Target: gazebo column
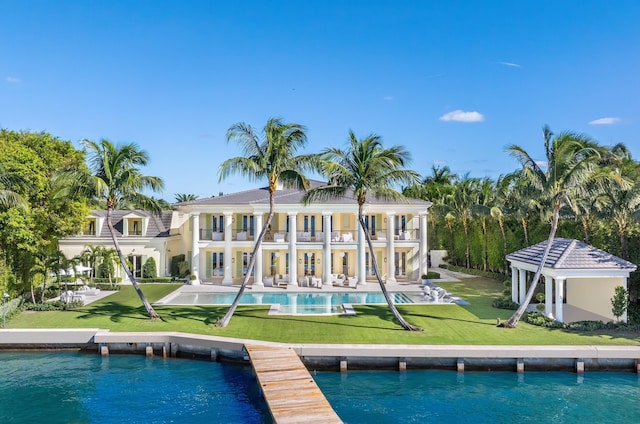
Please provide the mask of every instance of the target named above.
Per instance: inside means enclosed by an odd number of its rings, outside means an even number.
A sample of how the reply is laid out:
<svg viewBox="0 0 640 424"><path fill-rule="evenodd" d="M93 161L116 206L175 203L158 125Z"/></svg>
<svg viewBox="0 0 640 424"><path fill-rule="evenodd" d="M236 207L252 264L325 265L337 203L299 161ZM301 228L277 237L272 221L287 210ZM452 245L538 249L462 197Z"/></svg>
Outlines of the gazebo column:
<svg viewBox="0 0 640 424"><path fill-rule="evenodd" d="M511 286L512 296L512 300L514 303L518 303L519 299L518 292L518 268L511 266L512 279Z"/></svg>
<svg viewBox="0 0 640 424"><path fill-rule="evenodd" d="M199 263L200 259L199 248L199 213L195 213L191 215L192 227L192 246L191 269L191 275L196 277L194 278L196 279L190 280L189 284L196 285L200 285L199 270Z"/></svg>
<svg viewBox="0 0 640 424"><path fill-rule="evenodd" d="M564 278L555 278L555 286L556 290L555 297L556 302L555 303L555 319L560 322L564 322L563 318L564 284L566 279Z"/></svg>
<svg viewBox="0 0 640 424"><path fill-rule="evenodd" d="M553 278L552 278L544 274L545 282L545 316L550 317L548 318L553 318L552 308L553 306Z"/></svg>
<svg viewBox="0 0 640 424"><path fill-rule="evenodd" d="M232 249L231 245L232 237L232 227L233 223L232 212L224 212L224 275L222 283L224 285L233 285L232 270Z"/></svg>
<svg viewBox="0 0 640 424"><path fill-rule="evenodd" d="M526 279L527 271L524 269L519 269L519 298L518 303L521 304L524 302L526 295Z"/></svg>
<svg viewBox="0 0 640 424"><path fill-rule="evenodd" d="M262 277L263 275L263 248L261 243L256 252L256 256L254 264L253 274L254 278L253 285L263 287ZM255 228L254 233L254 238L257 238L261 232L263 228L263 213L254 213Z"/></svg>

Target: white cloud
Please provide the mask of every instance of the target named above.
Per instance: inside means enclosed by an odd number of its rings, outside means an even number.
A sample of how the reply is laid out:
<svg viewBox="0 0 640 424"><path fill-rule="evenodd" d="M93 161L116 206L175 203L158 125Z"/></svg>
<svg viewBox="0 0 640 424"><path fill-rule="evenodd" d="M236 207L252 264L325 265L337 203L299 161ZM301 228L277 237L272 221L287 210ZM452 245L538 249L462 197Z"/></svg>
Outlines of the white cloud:
<svg viewBox="0 0 640 424"><path fill-rule="evenodd" d="M21 80L17 78L13 77L6 77L6 81L9 83L15 84L21 82Z"/></svg>
<svg viewBox="0 0 640 424"><path fill-rule="evenodd" d="M448 113L438 118L443 121L447 121L468 122L466 123L475 122L480 122L484 121L484 116L480 113L476 111L468 112L460 110L455 110Z"/></svg>
<svg viewBox="0 0 640 424"><path fill-rule="evenodd" d="M520 68L522 66L520 65L515 63L509 62L498 62L499 64L510 67Z"/></svg>
<svg viewBox="0 0 640 424"><path fill-rule="evenodd" d="M591 121L587 124L592 125L610 125L618 123L622 120L621 119L616 117L603 117L605 118L601 118L594 120Z"/></svg>
<svg viewBox="0 0 640 424"><path fill-rule="evenodd" d="M442 160L436 159L435 161L434 159L432 163L437 166L446 165L448 164L448 161L444 160Z"/></svg>

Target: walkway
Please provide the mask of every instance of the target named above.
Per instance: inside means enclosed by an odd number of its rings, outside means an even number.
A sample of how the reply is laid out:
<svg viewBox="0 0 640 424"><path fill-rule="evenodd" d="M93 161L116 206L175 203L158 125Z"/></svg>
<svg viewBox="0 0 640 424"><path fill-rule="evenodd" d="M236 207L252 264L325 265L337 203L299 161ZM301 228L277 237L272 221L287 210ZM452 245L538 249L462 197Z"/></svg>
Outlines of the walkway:
<svg viewBox="0 0 640 424"><path fill-rule="evenodd" d="M271 347L258 345L245 345L258 381L275 422L279 424L292 423L301 423L310 424L317 423L326 424L342 422L322 393L297 354L293 349Z"/></svg>

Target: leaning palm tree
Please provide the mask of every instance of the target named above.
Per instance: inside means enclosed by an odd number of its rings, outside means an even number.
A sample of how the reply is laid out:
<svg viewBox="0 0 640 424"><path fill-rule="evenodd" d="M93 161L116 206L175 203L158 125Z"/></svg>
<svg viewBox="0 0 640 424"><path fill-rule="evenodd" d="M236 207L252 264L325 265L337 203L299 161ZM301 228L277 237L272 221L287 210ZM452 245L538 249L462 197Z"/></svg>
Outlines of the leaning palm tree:
<svg viewBox="0 0 640 424"><path fill-rule="evenodd" d="M405 196L391 187L402 184L411 185L419 181L419 175L414 171L402 169L410 160L410 154L404 147L396 146L389 148L383 148L380 136L371 135L361 140L357 139L354 133L350 130L349 137L349 146L347 150L332 148L326 149L320 154L322 171L327 176L327 184L308 191L303 198L303 202L307 204L317 200L325 200L344 197L351 190L358 203L358 218L366 239L372 261L373 269L383 294L393 315L404 329L412 331L421 331L421 329L407 322L401 315L393 303L382 280L375 256L371 238L364 219L363 210L368 194L378 199L393 200L406 200Z"/></svg>
<svg viewBox="0 0 640 424"><path fill-rule="evenodd" d="M122 253L112 221L112 212L117 205L126 204L135 204L156 212L161 210L157 201L143 194L141 190L148 189L159 191L163 186L163 181L159 177L143 175L138 167L147 165L149 159L148 154L133 143L116 146L108 140L102 139L99 143L88 140L83 140L83 144L88 151L90 166L92 173L90 188L95 196L106 200L107 214L107 224L120 262L147 311L151 319L160 318L142 292Z"/></svg>
<svg viewBox="0 0 640 424"><path fill-rule="evenodd" d="M220 327L226 327L234 313L254 268L256 254L270 225L275 212L275 195L277 184L306 190L309 186L309 182L303 174L303 170L312 168L312 156L307 155L299 156L294 156L295 152L306 145L307 139L304 126L293 123L285 123L279 118L270 118L263 129L263 139L258 135L251 126L244 123L236 123L229 128L226 135L227 141L237 141L245 155L226 160L220 165L219 172L220 181L232 174L240 174L252 180L267 179L269 196L269 212L265 223L255 243L248 268L236 297L226 314L216 324Z"/></svg>
<svg viewBox="0 0 640 424"><path fill-rule="evenodd" d="M517 145L511 145L506 150L522 164L521 176L537 194L538 200L542 205L546 206L551 214L551 226L548 239L537 269L534 275L524 300L512 316L500 326L515 328L525 311L535 292L544 266L553 243L558 224L561 207L570 207L576 195L583 195L593 174L593 170L603 149L586 136L567 132L555 136L546 125L543 130L546 159L546 169L542 168L523 148Z"/></svg>

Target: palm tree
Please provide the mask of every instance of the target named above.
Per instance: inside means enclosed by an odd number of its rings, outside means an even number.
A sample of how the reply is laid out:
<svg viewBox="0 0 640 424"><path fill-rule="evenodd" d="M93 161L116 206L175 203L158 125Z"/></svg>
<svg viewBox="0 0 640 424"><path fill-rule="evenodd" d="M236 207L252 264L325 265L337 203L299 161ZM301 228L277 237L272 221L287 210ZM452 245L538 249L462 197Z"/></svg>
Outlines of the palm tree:
<svg viewBox="0 0 640 424"><path fill-rule="evenodd" d="M493 191L493 182L488 178L483 178L479 184L478 201L473 210L473 215L480 218L483 237L483 271L488 271L488 219L491 215L491 206L495 198L495 194Z"/></svg>
<svg viewBox="0 0 640 424"><path fill-rule="evenodd" d="M303 174L303 170L312 168L312 156L294 156L295 152L306 145L307 139L304 126L293 123L285 123L279 118L270 118L263 129L263 139L258 135L251 126L244 123L236 123L228 129L226 137L228 142L233 140L239 144L244 155L226 160L220 165L219 172L220 182L232 174L240 174L252 180L267 179L269 196L269 213L255 244L247 270L237 295L225 316L216 323L220 327L226 327L234 313L254 268L256 254L270 225L275 212L275 194L278 184L282 184L287 187L294 187L306 190L309 186L309 182Z"/></svg>
<svg viewBox="0 0 640 424"><path fill-rule="evenodd" d="M103 250L104 252L104 247L100 246L94 246L88 243L82 253L82 258L87 261L87 262L91 268L90 273L90 282L93 283L93 279L96 275L96 268L98 261L102 256Z"/></svg>
<svg viewBox="0 0 640 424"><path fill-rule="evenodd" d="M175 193L174 198L177 203L181 203L190 201L197 200L199 196L195 194Z"/></svg>
<svg viewBox="0 0 640 424"><path fill-rule="evenodd" d="M322 170L327 177L327 184L308 191L303 198L303 202L307 204L316 200L325 200L344 197L351 190L358 203L358 218L364 233L369 250L374 272L386 301L394 316L404 329L412 331L421 331L421 329L407 322L398 311L392 301L381 278L369 232L364 220L363 209L369 194L378 199L393 200L406 200L405 196L391 187L401 184L412 185L418 181L419 175L414 171L402 169L410 159L410 154L404 147L396 146L389 148L384 148L380 137L376 135L371 135L361 140L357 139L354 133L349 131L349 148L345 151L335 148L326 149L320 154Z"/></svg>
<svg viewBox="0 0 640 424"><path fill-rule="evenodd" d="M453 192L447 197L447 205L449 210L457 220L459 218L463 227L465 238L465 262L466 268L470 268L470 251L469 228L470 223L473 217L478 204L480 184L478 179L472 178L467 174L454 184Z"/></svg>
<svg viewBox="0 0 640 424"><path fill-rule="evenodd" d="M163 181L158 177L143 175L138 167L147 165L149 159L148 154L133 143L116 146L107 140L103 139L98 143L88 140L83 140L83 144L88 151L90 166L92 174L90 187L96 196L106 200L107 214L107 224L120 262L147 311L149 317L153 319L160 318L142 292L122 253L112 221L112 212L117 205L128 204L136 204L156 212L161 210L160 205L153 199L143 194L141 190L148 189L159 191L163 186Z"/></svg>
<svg viewBox="0 0 640 424"><path fill-rule="evenodd" d="M11 207L20 207L24 208L27 204L23 197L14 191L15 187L19 186L21 182L12 174L6 171L6 169L2 163L0 163L0 211L8 209Z"/></svg>
<svg viewBox="0 0 640 424"><path fill-rule="evenodd" d="M583 195L586 187L602 148L589 138L585 136L568 132L564 132L555 136L546 125L543 129L544 142L546 157L546 169L542 168L523 148L517 145L511 145L506 150L522 164L522 177L527 181L531 188L536 190L539 202L551 211L551 227L545 249L524 300L516 311L502 326L510 328L515 328L530 302L534 294L554 239L558 225L558 221L561 207L571 206L573 198L577 195Z"/></svg>

